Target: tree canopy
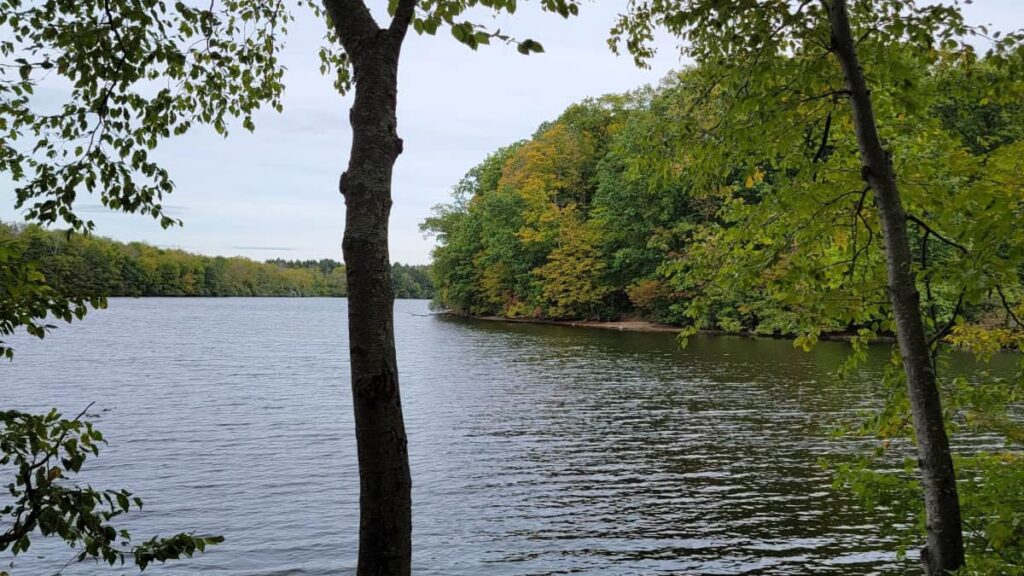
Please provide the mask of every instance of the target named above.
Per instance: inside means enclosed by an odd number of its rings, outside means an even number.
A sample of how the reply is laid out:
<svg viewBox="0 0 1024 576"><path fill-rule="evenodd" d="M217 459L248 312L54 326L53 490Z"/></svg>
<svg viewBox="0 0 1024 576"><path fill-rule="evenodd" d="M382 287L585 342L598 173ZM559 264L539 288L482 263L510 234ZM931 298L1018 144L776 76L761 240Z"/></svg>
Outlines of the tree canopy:
<svg viewBox="0 0 1024 576"><path fill-rule="evenodd" d="M529 139L492 153L454 188L454 202L438 207L422 227L437 235L434 263L438 305L464 314L573 319L639 316L682 326L686 335L704 328L795 337L797 345L810 348L823 333L843 333L855 339L853 362L869 340L894 332L879 221L863 181L852 122L842 102L844 88L832 68L820 68L834 83L824 83L791 53L759 55L768 71L751 101L752 79L723 64L705 63L669 77L657 88L590 100L572 107ZM929 337L987 355L1000 349L1021 347L1024 289L1024 242L1019 225L1023 194L1020 52L977 56L970 47L927 54L901 40L876 46L866 39L861 48L900 80L881 81L873 91L905 199ZM949 426L966 433L996 433L1007 442L1007 450L958 455L971 574L1005 570L1023 550L1020 530L1011 527L1023 507L999 496L1020 472L1020 429L1012 414L1024 380L994 381L981 373L970 379L944 379L943 388ZM876 462L837 466L837 480L875 505L897 503L908 520L907 544L924 530L916 480L874 474L872 465L902 457L901 443L888 443ZM900 371L889 373L890 405L856 431L888 439L913 437ZM935 348L938 367L943 366L949 346ZM575 301L558 299L570 282Z"/></svg>

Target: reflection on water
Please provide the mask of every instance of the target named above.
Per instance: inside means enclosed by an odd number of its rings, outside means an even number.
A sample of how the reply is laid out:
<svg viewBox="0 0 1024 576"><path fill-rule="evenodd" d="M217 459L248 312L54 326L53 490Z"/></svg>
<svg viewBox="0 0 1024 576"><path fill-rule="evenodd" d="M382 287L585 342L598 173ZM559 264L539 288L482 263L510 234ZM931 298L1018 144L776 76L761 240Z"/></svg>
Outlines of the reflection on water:
<svg viewBox="0 0 1024 576"><path fill-rule="evenodd" d="M840 384L829 375L845 356L845 345L825 342L808 355L786 341L699 336L681 351L670 334L640 334L557 327L465 321L428 316L425 302L399 301L395 315L414 480L415 573L422 575L847 574L914 574L914 563L896 561L893 544L878 534L884 518L868 516L847 497L832 491L818 459L851 448L826 436L835 418L871 404L878 370L888 351L880 347L857 382ZM227 542L198 559L152 569L153 574L298 576L354 573L356 542L357 480L349 400L343 300L205 299L116 300L105 310L38 343L19 338L16 362L0 366L3 395L10 407L38 410L54 405L73 413L92 400L109 411L99 421L112 445L89 468L89 482L133 489L147 501L146 511L125 521L138 536L184 530L225 534ZM13 576L51 574L72 555L58 546L38 540L14 565ZM69 576L131 573L127 570L76 564L63 572Z"/></svg>

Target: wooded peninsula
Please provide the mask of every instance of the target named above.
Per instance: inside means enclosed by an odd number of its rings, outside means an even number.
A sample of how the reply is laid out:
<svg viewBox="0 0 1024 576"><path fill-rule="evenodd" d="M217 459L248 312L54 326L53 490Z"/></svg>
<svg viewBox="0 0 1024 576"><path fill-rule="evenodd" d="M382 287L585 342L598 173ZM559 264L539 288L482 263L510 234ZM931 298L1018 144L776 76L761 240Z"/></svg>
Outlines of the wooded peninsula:
<svg viewBox="0 0 1024 576"><path fill-rule="evenodd" d="M572 106L529 138L492 152L453 189L453 202L439 206L421 228L437 236L433 265L440 306L466 315L568 320L610 320L625 317L703 329L815 338L823 332L886 332L885 258L878 219L865 205L868 191L861 184L852 124L832 119L836 95L775 119L765 110L744 110L713 96L716 79L709 70L693 69L667 78L660 86L592 99ZM1003 305L1021 300L1024 269L1011 238L1021 235L1015 188L1000 183L1017 181L1024 128L1024 100L989 93L1000 72L984 61L950 63L917 72L915 116L892 110L887 137L907 168L910 241L922 270L926 315L936 329L957 319L968 325L999 326L1014 313ZM999 264L1000 285L963 283L989 274L984 266ZM931 182L949 183L941 192Z"/></svg>

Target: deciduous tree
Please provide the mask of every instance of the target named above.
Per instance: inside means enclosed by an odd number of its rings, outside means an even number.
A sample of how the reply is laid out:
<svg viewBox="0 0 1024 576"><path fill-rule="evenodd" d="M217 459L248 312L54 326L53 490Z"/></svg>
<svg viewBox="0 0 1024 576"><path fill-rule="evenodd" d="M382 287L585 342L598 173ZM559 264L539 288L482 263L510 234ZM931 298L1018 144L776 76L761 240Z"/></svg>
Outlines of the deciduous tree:
<svg viewBox="0 0 1024 576"><path fill-rule="evenodd" d="M920 5L912 0L857 1L851 9L845 0L746 2L724 3L711 0L635 0L613 31L612 46L617 49L622 39L641 64L651 53L648 42L655 27L663 26L687 42L686 51L735 90L737 111L753 118L769 116L771 110L800 110L799 104L816 101L849 103L848 113L830 107L820 144L808 165L783 165L783 169L811 172L831 154L830 125L838 119L852 127L859 152L860 175L872 195L885 247L890 303L904 370L916 438L927 519L927 545L921 556L926 573L937 575L959 570L965 562L957 486L930 346L936 342L926 332L907 224L909 218L899 191L893 157L904 151L887 148L881 137L868 75L891 99L884 104L914 110L914 71L935 63L942 51L973 57L973 49L964 39L985 30L967 26L957 5ZM997 61L1021 39L1015 35L997 44L993 57Z"/></svg>
<svg viewBox="0 0 1024 576"><path fill-rule="evenodd" d="M392 203L391 188L393 167L404 146L398 135L396 111L399 62L403 43L410 26L418 33L434 34L440 26L448 26L456 40L475 48L495 38L512 41L509 37L490 32L461 19L466 10L476 5L512 12L517 6L513 0L442 0L438 1L392 0L389 4L390 23L380 27L363 0L323 0L331 27L327 37L340 43L341 51L330 45L321 53L326 65L338 71L338 88L354 88L355 98L350 114L353 142L347 170L341 176L339 186L347 205L343 250L347 267L350 360L360 477L360 547L357 571L360 576L409 574L411 563L411 482L394 341L393 304L388 247L388 221ZM541 6L567 16L579 10L573 0L542 0ZM537 41L525 40L518 42L518 50L525 54L542 50Z"/></svg>

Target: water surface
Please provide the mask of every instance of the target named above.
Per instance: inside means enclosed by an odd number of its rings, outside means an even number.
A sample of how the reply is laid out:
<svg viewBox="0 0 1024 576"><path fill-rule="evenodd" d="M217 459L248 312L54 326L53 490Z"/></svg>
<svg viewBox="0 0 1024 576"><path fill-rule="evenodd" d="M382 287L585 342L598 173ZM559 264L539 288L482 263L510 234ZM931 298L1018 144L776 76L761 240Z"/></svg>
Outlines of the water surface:
<svg viewBox="0 0 1024 576"><path fill-rule="evenodd" d="M577 574L609 576L671 574L914 574L915 564L896 560L893 543L880 534L886 518L867 515L847 496L834 492L818 460L851 449L827 436L834 419L875 403L877 370L888 354L880 348L857 382L840 384L830 375L847 352L844 344L822 343L812 354L795 350L788 341L698 336L682 351L671 334L647 334L446 319L430 315L425 301L399 301L396 306L399 358L414 480L414 572L420 575L511 576ZM349 395L344 299L112 299L110 308L38 341L18 337L15 363L0 365L0 387L6 407L40 411L55 406L72 415L92 401L110 446L88 466L87 480L98 486L128 488L145 499L146 510L123 521L138 537L192 530L225 535L227 542L195 560L154 567L146 573L221 576L291 576L352 574L355 563L358 483ZM15 560L11 576L53 575L73 554L65 548L37 539L29 553ZM132 570L86 564L67 567L65 575L123 574Z"/></svg>

